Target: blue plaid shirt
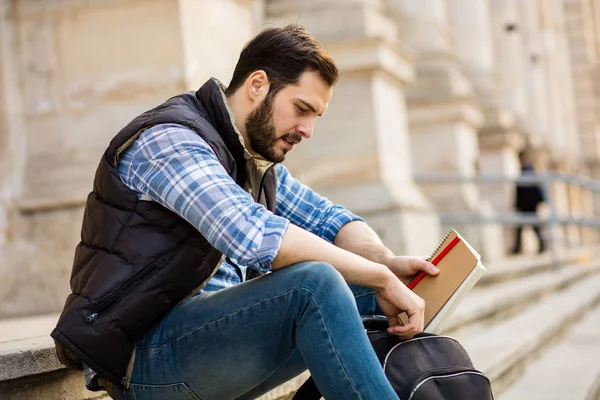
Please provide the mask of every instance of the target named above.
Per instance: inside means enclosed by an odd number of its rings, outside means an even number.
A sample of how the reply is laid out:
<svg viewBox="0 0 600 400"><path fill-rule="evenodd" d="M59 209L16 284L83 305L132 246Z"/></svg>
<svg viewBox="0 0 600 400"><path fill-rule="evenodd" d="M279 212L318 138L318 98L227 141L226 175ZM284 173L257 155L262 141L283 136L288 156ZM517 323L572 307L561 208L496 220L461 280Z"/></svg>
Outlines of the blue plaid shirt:
<svg viewBox="0 0 600 400"><path fill-rule="evenodd" d="M200 291L214 291L230 287L243 281L248 267L264 272L271 271L271 263L277 254L288 225L292 223L331 242L344 224L354 220L363 220L341 206L334 204L294 179L283 165L276 164L278 176L275 215L254 201L251 195L235 183L222 166L212 148L190 128L176 124L161 124L145 130L121 156L118 169L123 183L136 192L140 200L157 202L175 212L199 230L210 243L227 257L208 284ZM86 387L90 390L100 390L95 371L84 364Z"/></svg>
<svg viewBox="0 0 600 400"><path fill-rule="evenodd" d="M127 186L138 193L138 198L157 202L175 212L191 224L217 249L227 257L203 291L215 291L240 283L244 280L246 268L250 267L264 273L270 271L272 261L278 253L282 239L290 222L331 242L343 225L351 221L362 219L318 194L292 177L286 167L280 164L275 165L278 175L275 215L254 201L250 194L237 185L224 169L210 146L191 129L177 124L163 124L149 128L122 154L118 169L121 178Z"/></svg>

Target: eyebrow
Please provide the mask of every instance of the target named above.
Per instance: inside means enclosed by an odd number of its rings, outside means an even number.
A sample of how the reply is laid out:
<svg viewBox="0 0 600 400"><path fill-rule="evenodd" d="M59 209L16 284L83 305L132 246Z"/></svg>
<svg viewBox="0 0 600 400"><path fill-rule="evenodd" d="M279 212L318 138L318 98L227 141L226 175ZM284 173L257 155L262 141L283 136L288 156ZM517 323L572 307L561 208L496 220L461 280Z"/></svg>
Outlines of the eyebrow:
<svg viewBox="0 0 600 400"><path fill-rule="evenodd" d="M309 103L302 99L296 99L300 102L312 111L312 112L317 113L316 109ZM319 112L318 116L322 116L324 114L320 113Z"/></svg>

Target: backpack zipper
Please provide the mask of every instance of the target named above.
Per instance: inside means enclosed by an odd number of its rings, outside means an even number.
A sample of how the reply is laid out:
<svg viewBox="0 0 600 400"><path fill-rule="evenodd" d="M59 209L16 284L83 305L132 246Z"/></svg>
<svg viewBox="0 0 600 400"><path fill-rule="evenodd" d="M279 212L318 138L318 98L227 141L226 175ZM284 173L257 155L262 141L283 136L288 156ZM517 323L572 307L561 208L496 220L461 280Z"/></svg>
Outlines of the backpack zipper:
<svg viewBox="0 0 600 400"><path fill-rule="evenodd" d="M148 267L139 272L139 273L129 280L118 289L92 309L90 313L85 318L86 322L91 323L98 318L99 314L109 310L117 303L121 300L123 293L134 290L141 285L146 277L154 271L158 267L163 265L164 261L161 260L152 264Z"/></svg>
<svg viewBox="0 0 600 400"><path fill-rule="evenodd" d="M489 382L490 382L488 377L482 373L476 370L468 370L464 371L451 374L443 375L436 375L430 376L418 383L415 387L411 392L407 400L411 400L418 389L425 383L430 380L434 379L445 378L449 378L458 376L471 374L480 376L484 378ZM435 371L428 373L428 374L432 374L436 372Z"/></svg>

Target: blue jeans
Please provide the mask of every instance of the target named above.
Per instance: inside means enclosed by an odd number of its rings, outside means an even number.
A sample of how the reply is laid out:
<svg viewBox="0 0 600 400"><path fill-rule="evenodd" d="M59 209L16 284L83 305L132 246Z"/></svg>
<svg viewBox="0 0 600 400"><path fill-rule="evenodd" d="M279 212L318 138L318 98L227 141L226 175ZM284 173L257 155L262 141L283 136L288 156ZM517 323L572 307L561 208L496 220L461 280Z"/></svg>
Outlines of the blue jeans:
<svg viewBox="0 0 600 400"><path fill-rule="evenodd" d="M340 273L328 263L303 262L218 292L202 293L178 305L151 331L138 341L130 390L118 390L116 399L154 400L159 399L177 400L182 399L209 400L254 399L308 369L326 400L375 399L379 400L398 399L386 378L362 326L360 315L379 313L374 293L370 288L347 285Z"/></svg>

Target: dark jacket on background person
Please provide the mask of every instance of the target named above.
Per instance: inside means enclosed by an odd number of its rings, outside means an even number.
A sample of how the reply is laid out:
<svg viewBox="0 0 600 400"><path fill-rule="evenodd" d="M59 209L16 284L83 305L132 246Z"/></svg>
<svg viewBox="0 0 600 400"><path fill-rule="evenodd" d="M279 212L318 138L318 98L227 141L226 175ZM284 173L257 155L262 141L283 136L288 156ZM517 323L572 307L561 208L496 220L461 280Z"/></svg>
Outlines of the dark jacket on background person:
<svg viewBox="0 0 600 400"><path fill-rule="evenodd" d="M535 212L539 203L541 203L545 201L544 191L539 183L517 183L516 187L515 202L515 207L518 211L527 212ZM521 169L521 177L535 177L536 173L533 167L529 164L524 164Z"/></svg>
<svg viewBox="0 0 600 400"><path fill-rule="evenodd" d="M133 366L135 342L161 320L168 311L193 291L207 283L217 269L222 256L195 228L182 218L156 202L140 201L135 193L122 182L117 169L120 154L146 129L157 124L174 123L190 127L209 144L227 172L237 184L244 188L247 180L243 146L231 121L222 90L216 80L211 79L198 90L173 97L161 105L140 115L119 132L103 155L97 170L92 191L88 197L84 213L81 240L76 249L70 284L72 293L68 296L57 326L51 334L55 341L59 359L67 366L80 369L83 362L102 377L121 387L128 387ZM274 213L277 178L273 167L265 171L258 191L260 202Z"/></svg>

